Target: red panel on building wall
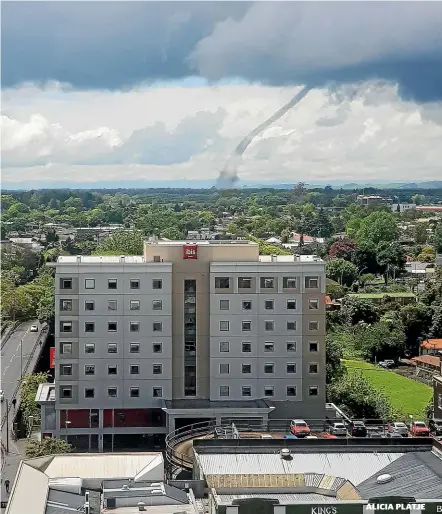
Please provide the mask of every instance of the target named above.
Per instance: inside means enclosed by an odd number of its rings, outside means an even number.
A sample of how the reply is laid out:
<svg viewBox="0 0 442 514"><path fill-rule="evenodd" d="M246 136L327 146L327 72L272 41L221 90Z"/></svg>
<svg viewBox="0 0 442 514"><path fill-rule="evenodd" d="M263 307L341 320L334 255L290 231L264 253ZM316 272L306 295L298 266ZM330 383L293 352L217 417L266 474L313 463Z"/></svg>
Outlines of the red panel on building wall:
<svg viewBox="0 0 442 514"><path fill-rule="evenodd" d="M103 412L103 426L106 428L117 427L115 428L124 427L140 427L165 426L165 417L163 420L163 411L160 409L115 409L114 414L113 414L112 409L105 409Z"/></svg>
<svg viewBox="0 0 442 514"><path fill-rule="evenodd" d="M50 369L54 369L55 367L55 347L51 347L49 350L50 354Z"/></svg>
<svg viewBox="0 0 442 514"><path fill-rule="evenodd" d="M90 413L89 409L71 409L69 410L60 410L60 428L64 429L66 425L65 423L67 419L70 422L68 428L90 428Z"/></svg>
<svg viewBox="0 0 442 514"><path fill-rule="evenodd" d="M184 245L183 248L183 259L197 259L197 245Z"/></svg>

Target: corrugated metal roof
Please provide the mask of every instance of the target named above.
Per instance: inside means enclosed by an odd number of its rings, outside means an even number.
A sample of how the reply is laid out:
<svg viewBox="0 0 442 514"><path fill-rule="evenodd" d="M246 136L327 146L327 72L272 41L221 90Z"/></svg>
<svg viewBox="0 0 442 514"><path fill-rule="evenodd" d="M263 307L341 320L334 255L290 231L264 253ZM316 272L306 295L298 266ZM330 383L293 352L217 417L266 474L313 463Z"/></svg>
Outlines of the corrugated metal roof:
<svg viewBox="0 0 442 514"><path fill-rule="evenodd" d="M254 498L262 498L275 499L279 500L282 504L287 503L291 503L294 501L302 501L321 502L325 501L330 502L331 498L327 496L315 493L305 493L277 494L265 494L258 493L254 494L234 495L228 494L224 495L217 495L221 503L226 504L231 504L233 500L237 499Z"/></svg>
<svg viewBox="0 0 442 514"><path fill-rule="evenodd" d="M418 452L405 454L399 459L382 469L382 474L389 474L393 477L393 481L383 484L378 484L376 481L379 472L358 485L358 489L363 499L368 499L372 497L384 495L400 495L404 493L410 496L414 496L420 499L429 499L442 498L442 459L433 452Z"/></svg>
<svg viewBox="0 0 442 514"><path fill-rule="evenodd" d="M356 486L404 455L403 453L382 453L323 453L293 454L293 460L282 459L278 454L198 454L205 475L275 474L279 475L288 474L315 473L329 475L349 480Z"/></svg>

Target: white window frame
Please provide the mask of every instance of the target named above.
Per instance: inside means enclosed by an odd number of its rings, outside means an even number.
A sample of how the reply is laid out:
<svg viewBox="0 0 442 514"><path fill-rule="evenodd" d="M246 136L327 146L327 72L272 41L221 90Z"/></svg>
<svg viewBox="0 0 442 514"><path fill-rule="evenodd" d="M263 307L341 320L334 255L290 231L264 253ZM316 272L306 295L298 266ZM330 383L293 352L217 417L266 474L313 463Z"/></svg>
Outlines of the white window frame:
<svg viewBox="0 0 442 514"><path fill-rule="evenodd" d="M130 310L132 311L136 311L140 310L140 300L130 300Z"/></svg>
<svg viewBox="0 0 442 514"><path fill-rule="evenodd" d="M138 364L130 364L130 370L129 368L130 374L131 375L139 375L140 373L140 365ZM135 369L136 367L136 372L133 372L133 368Z"/></svg>
<svg viewBox="0 0 442 514"><path fill-rule="evenodd" d="M84 348L85 355L86 354L94 354L95 352L95 343L91 342L89 343L85 343ZM91 350L93 351L88 351Z"/></svg>
<svg viewBox="0 0 442 514"><path fill-rule="evenodd" d="M131 333L138 332L140 331L140 322L138 321L133 321L129 322L129 328Z"/></svg>
<svg viewBox="0 0 442 514"><path fill-rule="evenodd" d="M297 322L296 320L286 321L286 330L292 332L297 330ZM289 328L289 324L293 324L292 323L294 324L294 328Z"/></svg>
<svg viewBox="0 0 442 514"><path fill-rule="evenodd" d="M264 324L265 331L274 331L275 329L275 321L273 320L266 320L265 319ZM268 326L270 327L272 328L268 328Z"/></svg>
<svg viewBox="0 0 442 514"><path fill-rule="evenodd" d="M64 355L72 354L72 342L61 342L60 345L61 354ZM66 351L65 347L69 347L69 351Z"/></svg>
<svg viewBox="0 0 442 514"><path fill-rule="evenodd" d="M295 341L287 341L286 344L286 351L290 353L293 353L297 351L297 342ZM293 349L289 349L289 345L294 345L294 347Z"/></svg>
<svg viewBox="0 0 442 514"><path fill-rule="evenodd" d="M95 365L93 364L85 364L84 367L84 375L87 376L94 376L95 374ZM90 373L86 371L89 367L92 372Z"/></svg>
<svg viewBox="0 0 442 514"><path fill-rule="evenodd" d="M95 279L93 278L85 278L84 285L85 289L92 290L90 289L95 289Z"/></svg>
<svg viewBox="0 0 442 514"><path fill-rule="evenodd" d="M107 353L110 354L117 354L118 352L118 344L115 342L108 342L107 345ZM115 351L108 351L112 348L112 349L115 348Z"/></svg>
<svg viewBox="0 0 442 514"><path fill-rule="evenodd" d="M296 310L297 308L297 300L295 299L287 299L286 304L286 309L289 310ZM294 307L289 307L289 303L293 303L292 302L294 303Z"/></svg>
<svg viewBox="0 0 442 514"><path fill-rule="evenodd" d="M220 301L219 306L220 310L224 311L228 311L230 308L230 301L227 299L220 299ZM224 308L223 305L224 305L227 304L227 308Z"/></svg>
<svg viewBox="0 0 442 514"><path fill-rule="evenodd" d="M152 397L155 398L162 398L163 396L163 388L159 386L154 386L152 389ZM160 394L155 394L155 391L158 391L159 393Z"/></svg>
<svg viewBox="0 0 442 514"><path fill-rule="evenodd" d="M219 366L219 374L226 375L230 374L230 364L228 363L220 363Z"/></svg>
<svg viewBox="0 0 442 514"><path fill-rule="evenodd" d="M152 310L155 311L162 311L163 309L163 301L158 299L154 300L152 300ZM159 309L158 307L159 305Z"/></svg>
<svg viewBox="0 0 442 514"><path fill-rule="evenodd" d="M268 386L264 386L264 397L274 397L274 386L272 385L266 385ZM267 394L267 391L265 390L271 390L272 393L271 394Z"/></svg>
<svg viewBox="0 0 442 514"><path fill-rule="evenodd" d="M273 374L274 374L275 370L275 366L274 363L264 363L264 374L268 375ZM271 366L271 371L266 371L266 367L269 367L267 366Z"/></svg>
<svg viewBox="0 0 442 514"><path fill-rule="evenodd" d="M130 281L129 285L131 290L139 290L140 288L140 279L130 279ZM137 286L135 287L133 287L133 283L137 282Z"/></svg>
<svg viewBox="0 0 442 514"><path fill-rule="evenodd" d="M117 311L118 309L118 305L117 300L108 300L108 311ZM110 304L115 305L115 308L112 308Z"/></svg>
<svg viewBox="0 0 442 514"><path fill-rule="evenodd" d="M288 362L290 363L286 363L286 373L289 374L296 374L297 372L297 364L293 362ZM294 371L289 371L289 366L294 366Z"/></svg>
<svg viewBox="0 0 442 514"><path fill-rule="evenodd" d="M117 290L118 288L118 279L114 278L109 278L108 281L108 290ZM115 284L115 287L111 287L110 288L111 284Z"/></svg>
<svg viewBox="0 0 442 514"><path fill-rule="evenodd" d="M222 385L220 386L219 387L219 396L224 398L230 396L230 387L227 385ZM222 394L223 392L227 392L227 394Z"/></svg>
<svg viewBox="0 0 442 514"><path fill-rule="evenodd" d="M159 321L153 321L152 324L152 331L155 332L162 332L163 330L163 322ZM157 325L157 323L159 328L155 328L156 324Z"/></svg>
<svg viewBox="0 0 442 514"><path fill-rule="evenodd" d="M95 301L93 300L85 300L84 308L86 312L90 312L95 311ZM92 309L88 309L87 306L87 304L92 304Z"/></svg>
<svg viewBox="0 0 442 514"><path fill-rule="evenodd" d="M309 331L318 331L319 329L319 322L316 320L309 320L309 325L308 323ZM315 328L312 328L312 324L315 324Z"/></svg>
<svg viewBox="0 0 442 514"><path fill-rule="evenodd" d="M107 388L108 398L117 398L118 396L118 387L114 386L111 386ZM115 394L110 394L111 389L112 390L115 391Z"/></svg>
<svg viewBox="0 0 442 514"><path fill-rule="evenodd" d="M163 375L163 367L162 363L153 363L152 366L152 374L155 375ZM156 373L154 368L158 366L160 370L160 372L158 373Z"/></svg>
<svg viewBox="0 0 442 514"><path fill-rule="evenodd" d="M131 342L129 348L129 353L134 354L140 353L140 343L136 342ZM137 348L137 349L135 352L134 349Z"/></svg>
<svg viewBox="0 0 442 514"><path fill-rule="evenodd" d="M228 341L220 341L219 344L219 352L222 353L229 353L230 349L230 342ZM226 345L224 348L228 348L227 349L223 349L223 346L224 345Z"/></svg>
<svg viewBox="0 0 442 514"><path fill-rule="evenodd" d="M260 289L274 289L275 287L275 277L260 277Z"/></svg>
<svg viewBox="0 0 442 514"><path fill-rule="evenodd" d="M219 323L219 331L226 332L228 332L230 329L230 322L227 320L220 320ZM223 327L227 327L228 328L223 328Z"/></svg>
<svg viewBox="0 0 442 514"><path fill-rule="evenodd" d="M139 398L140 396L140 392L139 387L131 387L130 390L130 394L129 392L130 398Z"/></svg>
<svg viewBox="0 0 442 514"><path fill-rule="evenodd" d="M252 395L252 387L250 386L242 386L241 392L243 397L251 397ZM249 394L244 394L244 391L247 390Z"/></svg>
<svg viewBox="0 0 442 514"><path fill-rule="evenodd" d="M274 351L274 342L268 341L266 342L264 342L264 352L267 353L273 353ZM270 349L265 349L267 348L272 348Z"/></svg>
<svg viewBox="0 0 442 514"><path fill-rule="evenodd" d="M118 365L114 364L112 364L107 366L107 375L110 376L118 376ZM115 368L115 373L110 373L111 368Z"/></svg>
<svg viewBox="0 0 442 514"><path fill-rule="evenodd" d="M252 329L252 321L247 320L243 320L241 323L241 328L242 332L250 332ZM244 328L245 326L245 324L249 324L249 328Z"/></svg>
<svg viewBox="0 0 442 514"><path fill-rule="evenodd" d="M264 303L265 310L274 310L274 299L266 299ZM271 301L271 307L268 307L267 305L269 302L269 305Z"/></svg>
<svg viewBox="0 0 442 514"><path fill-rule="evenodd" d="M309 299L308 302L308 306L309 310L311 310L315 311L319 310L319 299ZM312 306L312 302L316 302L314 304L317 306L313 307Z"/></svg>
<svg viewBox="0 0 442 514"><path fill-rule="evenodd" d="M297 386L293 385L289 386L286 386L286 396L289 397L296 397L297 395ZM292 394L287 394L289 393L289 389L292 389L293 387L294 391L295 394L291 395Z"/></svg>

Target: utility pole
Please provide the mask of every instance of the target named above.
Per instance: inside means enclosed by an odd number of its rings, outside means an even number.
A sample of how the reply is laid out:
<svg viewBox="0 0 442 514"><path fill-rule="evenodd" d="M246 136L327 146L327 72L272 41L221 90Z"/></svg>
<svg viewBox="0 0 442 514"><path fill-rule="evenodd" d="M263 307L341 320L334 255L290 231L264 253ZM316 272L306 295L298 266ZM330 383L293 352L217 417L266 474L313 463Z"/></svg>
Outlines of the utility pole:
<svg viewBox="0 0 442 514"><path fill-rule="evenodd" d="M6 453L9 454L9 404L8 399L5 399L6 405Z"/></svg>

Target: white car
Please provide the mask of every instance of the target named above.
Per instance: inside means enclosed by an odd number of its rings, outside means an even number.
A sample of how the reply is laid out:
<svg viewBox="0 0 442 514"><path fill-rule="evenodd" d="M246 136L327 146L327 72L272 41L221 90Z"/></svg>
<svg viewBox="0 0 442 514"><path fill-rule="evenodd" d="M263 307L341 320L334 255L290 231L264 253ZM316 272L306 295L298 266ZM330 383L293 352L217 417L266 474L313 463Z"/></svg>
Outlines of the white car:
<svg viewBox="0 0 442 514"><path fill-rule="evenodd" d="M331 425L330 430L329 430L331 434L336 435L343 436L347 435L347 428L344 423L338 422L336 422Z"/></svg>
<svg viewBox="0 0 442 514"><path fill-rule="evenodd" d="M408 428L406 424L402 422L393 422L395 423L391 423L388 427L388 431L391 433L397 433L401 435L402 436L408 436Z"/></svg>
<svg viewBox="0 0 442 514"><path fill-rule="evenodd" d="M32 325L30 328L30 332L38 332L38 326L36 325Z"/></svg>
<svg viewBox="0 0 442 514"><path fill-rule="evenodd" d="M4 393L1 389L0 391L0 402L3 402L4 400Z"/></svg>

